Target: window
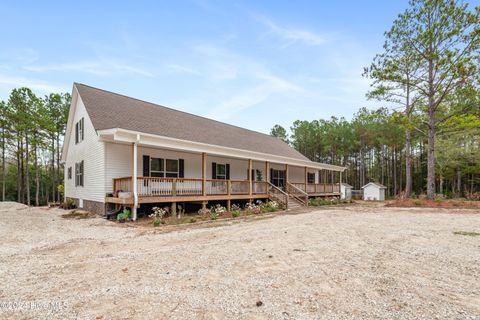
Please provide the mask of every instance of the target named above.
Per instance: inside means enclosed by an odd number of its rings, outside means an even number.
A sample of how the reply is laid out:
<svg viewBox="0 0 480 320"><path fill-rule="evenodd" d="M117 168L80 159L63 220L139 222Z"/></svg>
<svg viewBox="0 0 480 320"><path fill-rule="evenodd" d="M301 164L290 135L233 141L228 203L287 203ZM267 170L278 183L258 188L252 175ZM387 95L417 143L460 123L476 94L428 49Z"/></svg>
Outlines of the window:
<svg viewBox="0 0 480 320"><path fill-rule="evenodd" d="M150 176L153 177L163 177L165 176L164 171L164 159L160 158L151 158L150 163Z"/></svg>
<svg viewBox="0 0 480 320"><path fill-rule="evenodd" d="M165 162L165 176L168 177L178 177L178 170L179 166L178 164L178 160L174 159L166 159Z"/></svg>
<svg viewBox="0 0 480 320"><path fill-rule="evenodd" d="M67 173L68 179L69 180L73 179L72 178L72 167L69 167L68 170L68 175Z"/></svg>
<svg viewBox="0 0 480 320"><path fill-rule="evenodd" d="M307 173L307 182L311 184L315 183L315 173Z"/></svg>
<svg viewBox="0 0 480 320"><path fill-rule="evenodd" d="M75 164L75 186L84 186L84 162L83 160L80 162Z"/></svg>
<svg viewBox="0 0 480 320"><path fill-rule="evenodd" d="M77 144L84 140L84 118L82 118L76 123L75 128L75 143Z"/></svg>
<svg viewBox="0 0 480 320"><path fill-rule="evenodd" d="M272 184L280 188L283 188L285 185L285 172L284 170L280 170L272 169L271 172L271 180Z"/></svg>
<svg viewBox="0 0 480 320"><path fill-rule="evenodd" d="M226 179L226 164L221 164L217 163L216 166L216 178L214 179Z"/></svg>
<svg viewBox="0 0 480 320"><path fill-rule="evenodd" d="M179 177L179 161L180 160L176 159L151 158L150 163L150 177L172 177L174 178Z"/></svg>

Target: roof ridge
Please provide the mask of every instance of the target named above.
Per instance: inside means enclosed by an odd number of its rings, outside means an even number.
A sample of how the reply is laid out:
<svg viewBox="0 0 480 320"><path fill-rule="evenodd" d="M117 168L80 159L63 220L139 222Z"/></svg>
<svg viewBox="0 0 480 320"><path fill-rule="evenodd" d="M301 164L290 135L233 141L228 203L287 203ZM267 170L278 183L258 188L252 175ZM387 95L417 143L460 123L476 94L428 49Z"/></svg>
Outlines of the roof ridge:
<svg viewBox="0 0 480 320"><path fill-rule="evenodd" d="M290 145L280 139L265 133L246 128L224 122L206 117L173 108L144 100L129 96L119 93L96 87L82 83L74 82L75 86L79 85L83 86L88 87L95 90L101 91L119 96L134 100L158 107L162 107L173 111L182 113L210 121L216 122L220 124L229 126L237 128L242 130L249 131L254 133L263 135L270 138L278 140L290 147Z"/></svg>

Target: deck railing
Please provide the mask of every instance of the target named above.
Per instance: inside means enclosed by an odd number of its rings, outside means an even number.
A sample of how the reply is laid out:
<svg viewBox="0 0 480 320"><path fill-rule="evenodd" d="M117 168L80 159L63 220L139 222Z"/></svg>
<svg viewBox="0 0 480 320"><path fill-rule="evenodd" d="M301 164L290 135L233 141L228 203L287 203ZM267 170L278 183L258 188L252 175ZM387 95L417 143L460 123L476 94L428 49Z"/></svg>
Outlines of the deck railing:
<svg viewBox="0 0 480 320"><path fill-rule="evenodd" d="M188 178L174 178L152 177L137 177L137 191L139 197L160 196L203 196L202 179ZM205 184L205 191L206 195L249 195L249 180L234 180L206 179ZM133 192L132 177L113 178L113 189L115 196L119 191L128 192ZM252 181L252 194L267 194L267 183L264 181Z"/></svg>
<svg viewBox="0 0 480 320"><path fill-rule="evenodd" d="M174 178L152 177L137 177L137 192L140 197L159 196L203 196L202 179L192 178ZM249 180L234 180L206 179L205 184L205 189L206 195L249 195ZM295 189L298 189L309 194L336 193L340 193L340 188L339 184L318 184L290 183L296 188L290 191L295 193ZM113 190L115 196L119 191L128 192L133 192L132 177L122 177L113 179ZM270 191L269 183L264 181L252 181L252 195L266 194Z"/></svg>
<svg viewBox="0 0 480 320"><path fill-rule="evenodd" d="M307 183L306 186L306 191L305 188L305 183L300 183L296 182L298 183L290 183L299 189L303 191L305 191L309 194L313 194L332 193L338 193L340 192L340 188L339 184L317 184Z"/></svg>
<svg viewBox="0 0 480 320"><path fill-rule="evenodd" d="M308 195L306 192L292 184L288 182L286 184L286 192L291 196L295 198L299 201L303 203L304 205L308 205Z"/></svg>
<svg viewBox="0 0 480 320"><path fill-rule="evenodd" d="M272 199L276 201L286 209L288 209L288 198L289 200L288 194L281 189L277 187L272 184L267 182L266 187L268 188L268 192Z"/></svg>

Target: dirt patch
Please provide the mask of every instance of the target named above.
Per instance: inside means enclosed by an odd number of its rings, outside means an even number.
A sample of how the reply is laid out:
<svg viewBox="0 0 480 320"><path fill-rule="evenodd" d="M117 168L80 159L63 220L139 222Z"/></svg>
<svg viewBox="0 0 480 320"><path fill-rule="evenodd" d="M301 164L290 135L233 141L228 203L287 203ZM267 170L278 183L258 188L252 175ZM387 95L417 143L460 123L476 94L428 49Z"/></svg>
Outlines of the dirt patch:
<svg viewBox="0 0 480 320"><path fill-rule="evenodd" d="M96 217L95 213L83 210L72 210L69 212L61 215L62 218L69 219L88 219Z"/></svg>
<svg viewBox="0 0 480 320"><path fill-rule="evenodd" d="M386 206L389 207L405 207L409 208L414 207L441 208L450 208L473 209L480 209L480 201L455 200L439 200L417 199L400 199L396 200L387 201Z"/></svg>
<svg viewBox="0 0 480 320"><path fill-rule="evenodd" d="M317 210L301 213L273 215L270 219L234 219L221 224L217 221L204 225L216 227L168 226L147 228L130 224L119 224L97 217L89 219L63 219L64 210L29 208L17 210L15 206L5 207L0 203L0 232L2 239L0 250L0 319L84 319L194 319L383 319L474 319L480 315L480 249L479 237L453 234L460 231L480 233L480 215L474 214L475 210L428 208L390 208L374 204ZM164 232L169 228L179 228L175 231Z"/></svg>

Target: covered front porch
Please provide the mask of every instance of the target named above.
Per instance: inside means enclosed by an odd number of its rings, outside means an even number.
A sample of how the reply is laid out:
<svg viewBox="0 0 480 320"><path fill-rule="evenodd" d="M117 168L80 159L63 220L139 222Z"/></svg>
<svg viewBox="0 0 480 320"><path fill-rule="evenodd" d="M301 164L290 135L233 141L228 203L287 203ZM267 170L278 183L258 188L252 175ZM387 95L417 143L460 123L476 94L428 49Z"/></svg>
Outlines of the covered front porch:
<svg viewBox="0 0 480 320"><path fill-rule="evenodd" d="M212 146L196 146L184 143L167 144L161 137L124 133L101 133L101 137L106 143L106 203L125 205L131 207L135 217L137 208L144 204L171 203L173 208L178 203L193 202L200 203L205 207L208 201L226 201L228 208L234 200L254 201L256 199L270 199L278 202L288 209L290 203L297 201L306 206L309 197L340 196L341 174L344 168L304 160Z"/></svg>

